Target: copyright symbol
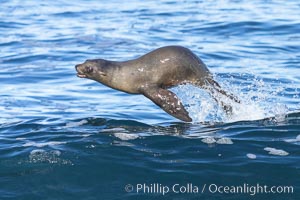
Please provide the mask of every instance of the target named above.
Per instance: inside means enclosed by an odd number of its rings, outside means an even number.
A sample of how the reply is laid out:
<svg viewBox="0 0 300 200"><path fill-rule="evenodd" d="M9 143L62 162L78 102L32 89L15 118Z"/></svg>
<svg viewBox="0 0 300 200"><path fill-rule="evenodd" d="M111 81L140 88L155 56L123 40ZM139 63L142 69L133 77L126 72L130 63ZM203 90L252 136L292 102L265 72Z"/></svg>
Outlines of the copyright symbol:
<svg viewBox="0 0 300 200"><path fill-rule="evenodd" d="M133 191L134 189L133 185L129 184L127 184L124 189L125 189L125 191L129 193Z"/></svg>

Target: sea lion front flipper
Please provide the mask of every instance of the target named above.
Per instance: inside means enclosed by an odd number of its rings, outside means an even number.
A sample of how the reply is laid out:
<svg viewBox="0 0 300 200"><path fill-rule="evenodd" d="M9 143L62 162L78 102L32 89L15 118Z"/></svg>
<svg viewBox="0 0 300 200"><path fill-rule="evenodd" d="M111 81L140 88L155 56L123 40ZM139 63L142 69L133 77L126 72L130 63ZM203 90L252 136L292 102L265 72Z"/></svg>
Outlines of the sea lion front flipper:
<svg viewBox="0 0 300 200"><path fill-rule="evenodd" d="M189 116L187 111L186 110L183 106L179 98L172 92L168 90L162 88L156 87L153 87L149 88L143 88L142 93L156 104L166 112L171 115L183 121L189 122L193 121L192 120Z"/></svg>

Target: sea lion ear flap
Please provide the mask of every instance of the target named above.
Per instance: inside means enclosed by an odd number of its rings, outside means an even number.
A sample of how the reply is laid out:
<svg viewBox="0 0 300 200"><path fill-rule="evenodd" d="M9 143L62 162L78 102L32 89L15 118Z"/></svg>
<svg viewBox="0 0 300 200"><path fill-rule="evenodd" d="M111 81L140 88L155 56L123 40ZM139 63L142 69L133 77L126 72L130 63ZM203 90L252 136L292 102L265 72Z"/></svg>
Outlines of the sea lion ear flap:
<svg viewBox="0 0 300 200"><path fill-rule="evenodd" d="M187 111L186 110L183 106L179 98L172 92L171 91L156 87L152 87L154 88L144 88L141 92L147 97L166 112L171 115L183 121L189 122L193 121L192 120L189 116Z"/></svg>

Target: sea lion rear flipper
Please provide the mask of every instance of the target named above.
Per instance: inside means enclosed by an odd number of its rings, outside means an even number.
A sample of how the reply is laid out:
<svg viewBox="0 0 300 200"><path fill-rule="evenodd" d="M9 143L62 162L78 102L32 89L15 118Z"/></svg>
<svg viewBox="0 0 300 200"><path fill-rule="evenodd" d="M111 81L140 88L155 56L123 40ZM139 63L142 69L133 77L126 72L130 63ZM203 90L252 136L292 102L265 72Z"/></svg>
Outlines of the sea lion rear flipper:
<svg viewBox="0 0 300 200"><path fill-rule="evenodd" d="M146 88L142 90L142 93L151 100L157 105L169 114L183 121L189 122L193 121L192 120L189 116L187 111L186 110L183 106L179 98L172 92L168 90L162 88L156 87L152 87L154 88Z"/></svg>
<svg viewBox="0 0 300 200"><path fill-rule="evenodd" d="M231 113L232 115L232 107L229 103L225 101L221 98L220 98L219 94L221 94L232 100L237 103L240 103L240 101L237 97L233 95L228 93L222 89L220 85L216 81L211 78L207 78L206 81L206 85L203 87L206 89L210 92L212 97L221 105L226 113L230 115Z"/></svg>
<svg viewBox="0 0 300 200"><path fill-rule="evenodd" d="M213 87L210 89L214 89L218 92L226 96L237 103L240 103L240 100L238 98L231 94L229 94L223 90L219 84L215 80L211 79L207 79L208 83Z"/></svg>

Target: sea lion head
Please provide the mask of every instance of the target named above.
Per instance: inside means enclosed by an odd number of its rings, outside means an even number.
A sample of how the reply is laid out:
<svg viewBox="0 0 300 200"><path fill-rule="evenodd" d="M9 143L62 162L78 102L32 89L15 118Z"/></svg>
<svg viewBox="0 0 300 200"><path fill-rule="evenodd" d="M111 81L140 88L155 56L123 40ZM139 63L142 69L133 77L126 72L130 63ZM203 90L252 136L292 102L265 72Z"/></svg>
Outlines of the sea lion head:
<svg viewBox="0 0 300 200"><path fill-rule="evenodd" d="M105 82L106 78L107 80L108 71L109 71L108 69L110 65L109 61L101 59L97 59L93 60L86 60L84 63L76 65L75 67L77 72L77 76L81 78L86 78L94 80L101 82Z"/></svg>

